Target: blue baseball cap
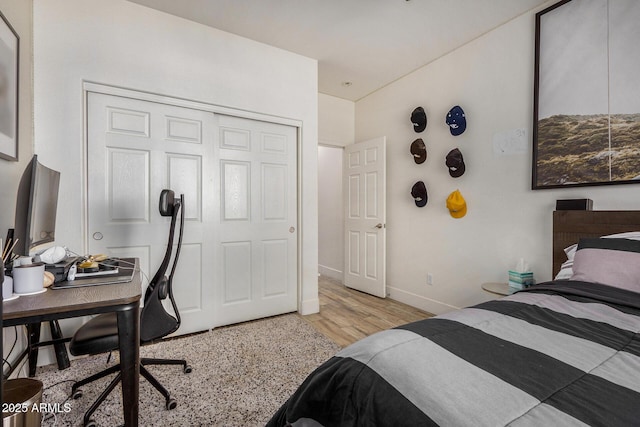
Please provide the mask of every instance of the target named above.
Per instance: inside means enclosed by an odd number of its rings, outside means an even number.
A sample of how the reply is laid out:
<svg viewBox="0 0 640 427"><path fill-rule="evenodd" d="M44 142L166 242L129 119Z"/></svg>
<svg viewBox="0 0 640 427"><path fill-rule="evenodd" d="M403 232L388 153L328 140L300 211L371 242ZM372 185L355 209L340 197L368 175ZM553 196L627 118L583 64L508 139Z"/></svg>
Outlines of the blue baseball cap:
<svg viewBox="0 0 640 427"><path fill-rule="evenodd" d="M461 107L456 105L447 113L445 123L450 127L450 131L452 135L457 136L463 133L466 129L466 117L464 112Z"/></svg>

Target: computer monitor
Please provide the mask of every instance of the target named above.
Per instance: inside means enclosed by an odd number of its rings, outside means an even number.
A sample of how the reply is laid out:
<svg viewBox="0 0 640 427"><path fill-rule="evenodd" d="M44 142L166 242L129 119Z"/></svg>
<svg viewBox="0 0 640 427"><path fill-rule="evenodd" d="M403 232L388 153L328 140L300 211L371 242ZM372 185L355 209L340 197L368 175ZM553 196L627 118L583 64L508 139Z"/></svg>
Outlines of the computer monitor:
<svg viewBox="0 0 640 427"><path fill-rule="evenodd" d="M23 173L18 189L13 239L16 244L13 251L17 255L29 256L32 249L37 246L55 241L55 230L60 173L45 166L38 162L35 154Z"/></svg>

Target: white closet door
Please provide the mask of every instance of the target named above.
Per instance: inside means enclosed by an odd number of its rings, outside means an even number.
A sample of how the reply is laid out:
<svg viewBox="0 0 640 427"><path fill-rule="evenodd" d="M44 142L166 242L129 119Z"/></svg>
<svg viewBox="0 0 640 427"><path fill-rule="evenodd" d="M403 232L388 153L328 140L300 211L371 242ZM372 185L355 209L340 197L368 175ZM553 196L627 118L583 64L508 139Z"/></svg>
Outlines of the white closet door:
<svg viewBox="0 0 640 427"><path fill-rule="evenodd" d="M171 218L160 216L157 208L161 189L168 188L185 195L185 233L181 255L173 282L175 295L182 319L181 334L207 329L214 326L214 290L210 278L214 276L215 268L211 261L214 256L214 214L210 196L206 194L217 180L208 164L213 164L213 142L215 138L215 116L209 112L128 98L94 93L88 93L88 164L88 249L91 254L102 253L123 257L139 257L143 271L150 279L155 273L165 253Z"/></svg>
<svg viewBox="0 0 640 427"><path fill-rule="evenodd" d="M158 214L158 198L162 188L171 188L178 194L185 193L185 236L181 256L174 280L174 292L183 322L178 334L182 334L297 310L298 242L297 206L297 127L215 114L200 110L112 95L88 93L88 184L88 252L140 258L143 271L151 277L161 263L166 247L170 219Z"/></svg>
<svg viewBox="0 0 640 427"><path fill-rule="evenodd" d="M219 324L228 324L297 310L297 251L298 235L297 212L297 128L288 126L228 116L218 116L219 134L216 156L218 164L219 186L214 186L215 197L219 202L219 224L215 233L218 253L215 260L217 284L216 313Z"/></svg>

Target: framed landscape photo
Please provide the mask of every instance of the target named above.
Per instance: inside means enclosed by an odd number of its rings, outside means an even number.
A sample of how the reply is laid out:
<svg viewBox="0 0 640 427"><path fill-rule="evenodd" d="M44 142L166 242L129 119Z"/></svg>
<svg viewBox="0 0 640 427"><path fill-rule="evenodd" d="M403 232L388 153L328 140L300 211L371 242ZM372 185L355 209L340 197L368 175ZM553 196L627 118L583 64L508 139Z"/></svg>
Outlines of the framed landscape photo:
<svg viewBox="0 0 640 427"><path fill-rule="evenodd" d="M17 34L3 14L0 12L0 63L0 158L14 161L18 161L18 67L19 39Z"/></svg>
<svg viewBox="0 0 640 427"><path fill-rule="evenodd" d="M640 49L636 48L640 41L640 0L563 0L536 14L532 189L537 189L609 184L640 183Z"/></svg>

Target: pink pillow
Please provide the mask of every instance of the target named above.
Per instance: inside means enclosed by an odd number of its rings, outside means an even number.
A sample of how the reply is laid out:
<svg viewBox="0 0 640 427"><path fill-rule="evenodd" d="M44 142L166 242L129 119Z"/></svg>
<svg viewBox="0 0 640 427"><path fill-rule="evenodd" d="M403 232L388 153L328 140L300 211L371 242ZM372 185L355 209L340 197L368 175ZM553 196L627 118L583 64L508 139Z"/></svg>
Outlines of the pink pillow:
<svg viewBox="0 0 640 427"><path fill-rule="evenodd" d="M603 284L640 293L640 241L628 239L606 238L592 238L590 239L580 239L573 263L573 274L570 280L575 280Z"/></svg>

